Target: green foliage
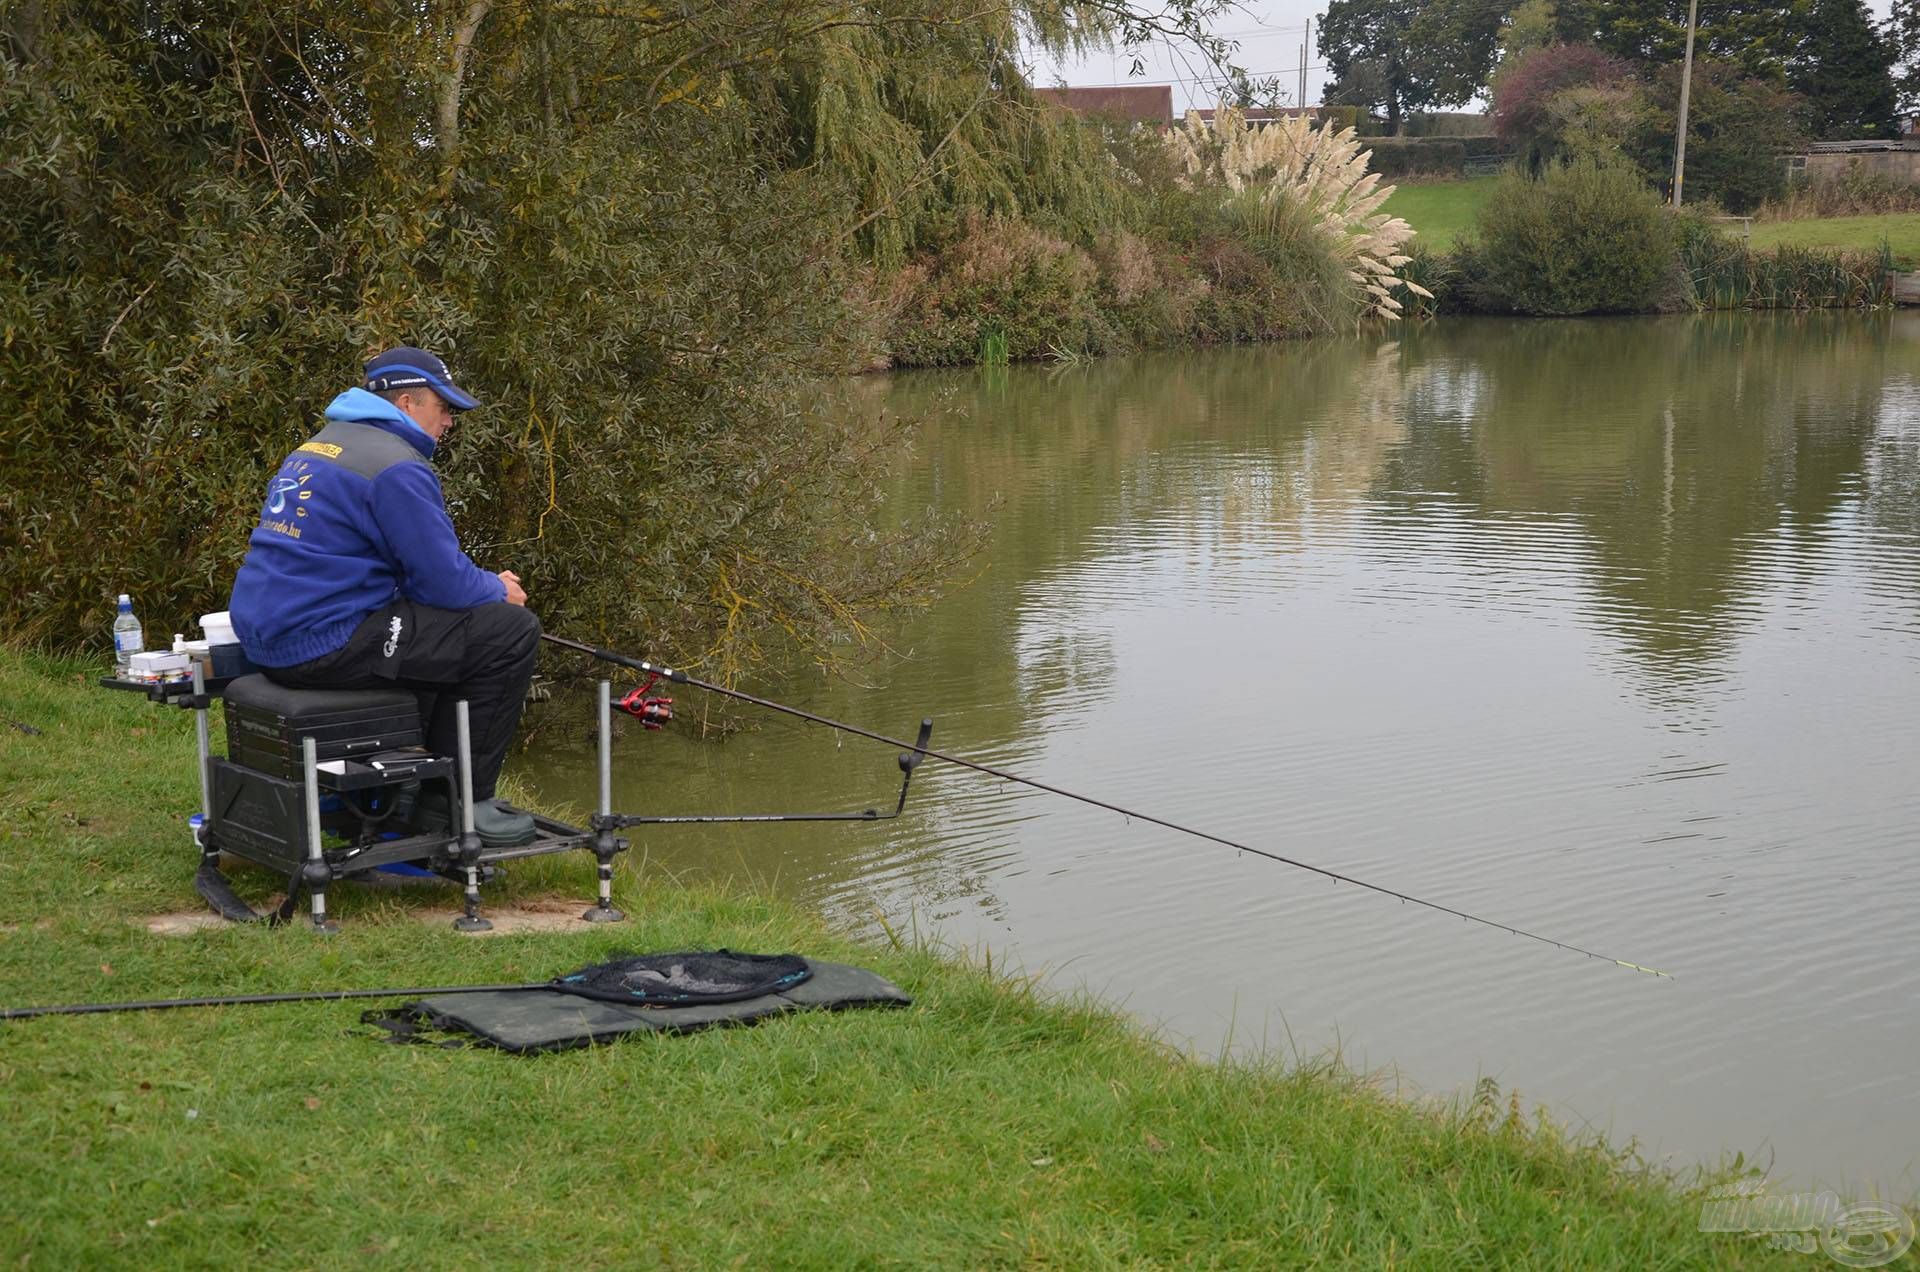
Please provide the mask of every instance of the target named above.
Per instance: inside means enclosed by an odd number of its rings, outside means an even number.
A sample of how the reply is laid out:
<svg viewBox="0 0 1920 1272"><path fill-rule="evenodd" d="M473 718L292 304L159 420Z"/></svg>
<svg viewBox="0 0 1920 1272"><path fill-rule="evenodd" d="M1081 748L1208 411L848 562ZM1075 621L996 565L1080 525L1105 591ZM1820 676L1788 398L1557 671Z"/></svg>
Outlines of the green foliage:
<svg viewBox="0 0 1920 1272"><path fill-rule="evenodd" d="M888 343L895 360L903 365L930 366L972 363L988 353L993 361L1024 360L1062 353L1102 352L1112 347L1113 339L1096 302L1097 269L1087 252L1024 222L1003 216L972 219L963 234L922 268Z"/></svg>
<svg viewBox="0 0 1920 1272"><path fill-rule="evenodd" d="M1802 46L1789 71L1788 84L1808 100L1810 133L1819 140L1896 137L1895 121L1897 92L1891 69L1897 57L1892 41L1881 33L1862 0L1813 0L1802 23Z"/></svg>
<svg viewBox="0 0 1920 1272"><path fill-rule="evenodd" d="M131 590L158 631L224 603L266 476L373 348L404 340L444 350L489 406L463 418L444 450L443 481L470 550L486 567L518 569L547 626L669 652L726 677L795 645L826 661L886 608L924 598L964 539L879 532L869 522L885 431L810 409L812 377L848 360L844 241L856 213L845 185L796 166L781 122L748 109L727 77L733 59L778 44L800 7L707 6L697 31L651 5L551 6L154 3L138 11L55 1L10 12L0 110L0 400L0 568L15 581L0 608L12 636L68 644L96 640L116 590ZM463 76L461 23L480 13Z"/></svg>
<svg viewBox="0 0 1920 1272"><path fill-rule="evenodd" d="M1904 114L1920 109L1920 0L1893 0L1889 18L1884 29L1884 36L1892 47L1895 58L1895 83L1898 110Z"/></svg>
<svg viewBox="0 0 1920 1272"><path fill-rule="evenodd" d="M1649 67L1678 65L1684 56L1689 0L1562 0L1556 7L1559 40L1589 42L1620 58ZM1798 53L1806 37L1806 0L1754 0L1737 5L1701 5L1695 44L1695 58L1734 61L1745 74L1778 77Z"/></svg>
<svg viewBox="0 0 1920 1272"><path fill-rule="evenodd" d="M1785 190L1785 172L1780 156L1791 152L1804 140L1804 99L1766 79L1741 74L1737 66L1721 61L1697 60L1693 71L1684 193L1686 200L1713 200L1735 213L1745 213ZM1628 140L1628 152L1650 180L1664 181L1672 176L1680 71L1677 65L1663 68L1651 81L1641 102L1638 120Z"/></svg>
<svg viewBox="0 0 1920 1272"><path fill-rule="evenodd" d="M1479 306L1530 314L1632 313L1654 310L1673 288L1678 257L1673 221L1635 171L1622 164L1580 159L1550 168L1535 180L1515 170L1500 177L1479 219L1477 237L1478 268L1469 285Z"/></svg>
<svg viewBox="0 0 1920 1272"><path fill-rule="evenodd" d="M1464 263L1457 257L1416 242L1409 254L1410 259L1397 270L1401 278L1426 290L1431 295L1425 298L1403 287L1400 293L1406 319L1413 320L1429 318L1442 313L1459 312L1463 306L1461 287Z"/></svg>
<svg viewBox="0 0 1920 1272"><path fill-rule="evenodd" d="M1390 179L1419 175L1426 176L1458 176L1464 173L1468 150L1464 140L1456 138L1411 138L1407 139L1381 139L1372 143L1368 169Z"/></svg>
<svg viewBox="0 0 1920 1272"><path fill-rule="evenodd" d="M1686 273L1693 306L1706 309L1771 309L1870 308L1890 304L1888 270L1892 264L1885 251L1845 251L1784 245L1764 250L1755 249L1720 231L1719 227L1696 213L1678 217L1679 249Z"/></svg>
<svg viewBox="0 0 1920 1272"><path fill-rule="evenodd" d="M1380 112L1386 117L1389 134L1397 133L1406 114L1424 108L1457 105L1468 101L1484 86L1492 67L1503 7L1478 0L1332 0L1317 29L1318 46L1334 79L1325 99Z"/></svg>
<svg viewBox="0 0 1920 1272"><path fill-rule="evenodd" d="M1759 209L1759 219L1769 221L1861 216L1920 211L1920 184L1900 180L1855 161L1835 176L1792 182L1783 196Z"/></svg>

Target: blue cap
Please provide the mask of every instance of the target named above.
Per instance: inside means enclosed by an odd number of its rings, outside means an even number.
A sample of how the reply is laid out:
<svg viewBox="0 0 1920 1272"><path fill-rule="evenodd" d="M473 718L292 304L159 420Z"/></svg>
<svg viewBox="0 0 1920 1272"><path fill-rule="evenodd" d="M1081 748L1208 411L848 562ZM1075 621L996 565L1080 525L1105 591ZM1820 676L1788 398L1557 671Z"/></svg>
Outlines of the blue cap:
<svg viewBox="0 0 1920 1272"><path fill-rule="evenodd" d="M453 410L462 411L478 407L478 401L455 385L450 371L440 358L420 348L401 346L382 352L365 365L366 390L377 393L417 387L431 387Z"/></svg>

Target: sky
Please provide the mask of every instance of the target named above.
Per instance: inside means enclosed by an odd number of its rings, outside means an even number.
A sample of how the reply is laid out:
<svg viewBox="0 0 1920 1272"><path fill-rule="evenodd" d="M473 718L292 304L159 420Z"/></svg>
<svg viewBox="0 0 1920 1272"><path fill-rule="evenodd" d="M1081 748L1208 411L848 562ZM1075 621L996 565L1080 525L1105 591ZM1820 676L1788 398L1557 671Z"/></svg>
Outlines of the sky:
<svg viewBox="0 0 1920 1272"><path fill-rule="evenodd" d="M1280 78L1285 103L1292 103L1296 94L1302 43L1307 41L1306 25L1326 10L1326 0L1249 0L1215 24L1215 33L1239 44L1234 63L1256 76L1275 75ZM1075 86L1126 84L1172 84L1175 112L1214 104L1218 93L1206 64L1190 49L1163 45L1140 51L1146 67L1138 78L1128 76L1130 58L1126 53L1098 54L1064 66L1042 57L1033 60L1033 83L1046 87L1061 82ZM1307 43L1306 103L1318 104L1329 77L1315 45ZM1879 20L1886 18L1892 0L1868 0L1868 6Z"/></svg>

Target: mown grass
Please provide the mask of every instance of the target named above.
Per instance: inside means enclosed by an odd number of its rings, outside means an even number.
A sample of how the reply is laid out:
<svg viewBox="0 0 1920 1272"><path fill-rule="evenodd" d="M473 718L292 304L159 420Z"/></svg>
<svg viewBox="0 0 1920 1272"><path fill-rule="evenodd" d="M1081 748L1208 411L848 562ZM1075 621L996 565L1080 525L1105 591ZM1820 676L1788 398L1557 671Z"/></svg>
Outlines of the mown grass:
<svg viewBox="0 0 1920 1272"><path fill-rule="evenodd" d="M1445 251L1451 248L1456 237L1472 229L1493 190L1497 177L1488 176L1456 180L1399 184L1382 206L1382 212L1405 219L1419 234L1416 242L1432 251Z"/></svg>
<svg viewBox="0 0 1920 1272"><path fill-rule="evenodd" d="M1773 222L1755 222L1751 228L1751 244L1758 249L1783 245L1814 248L1844 248L1877 253L1883 242L1887 244L1898 267L1907 270L1920 268L1920 213L1910 212Z"/></svg>
<svg viewBox="0 0 1920 1272"><path fill-rule="evenodd" d="M1206 1065L1173 1053L1103 1007L1061 999L910 942L861 945L768 896L681 887L625 859L616 897L634 920L611 929L474 939L417 920L422 897L336 888L341 935L235 926L179 938L150 935L141 916L195 905L183 817L196 801L189 716L90 688L87 667L0 650L0 1000L7 1004L541 978L620 948L788 949L872 966L916 995L913 1009L796 1016L757 1026L536 1058L378 1044L356 1023L361 1004L316 1004L47 1019L0 1025L0 1170L9 1183L0 1216L0 1260L17 1267L265 1265L334 1267L383 1258L420 1266L1250 1266L1342 1265L1619 1267L1806 1266L1753 1241L1698 1233L1699 1203L1621 1155L1517 1117L1495 1098L1452 1112L1395 1103L1331 1063ZM585 900L591 863L566 861L515 874L491 900L556 889ZM262 898L273 880L240 876Z"/></svg>

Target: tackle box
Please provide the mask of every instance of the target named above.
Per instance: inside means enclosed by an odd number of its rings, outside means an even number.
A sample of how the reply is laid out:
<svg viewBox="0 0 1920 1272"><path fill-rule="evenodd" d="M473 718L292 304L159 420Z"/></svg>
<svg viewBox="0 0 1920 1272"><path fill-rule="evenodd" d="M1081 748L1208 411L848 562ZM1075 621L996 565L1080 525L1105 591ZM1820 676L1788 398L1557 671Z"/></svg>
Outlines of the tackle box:
<svg viewBox="0 0 1920 1272"><path fill-rule="evenodd" d="M386 751L422 746L424 740L419 699L407 689L289 690L258 674L236 678L223 690L229 759L234 763L278 777L297 780L303 775L303 737L314 737L319 761L362 758Z"/></svg>

